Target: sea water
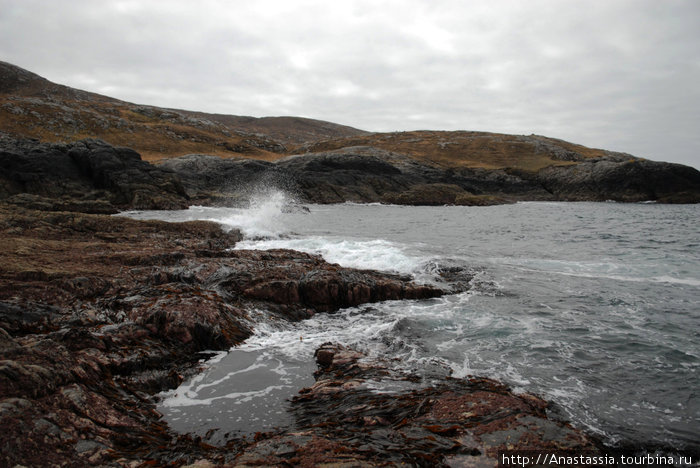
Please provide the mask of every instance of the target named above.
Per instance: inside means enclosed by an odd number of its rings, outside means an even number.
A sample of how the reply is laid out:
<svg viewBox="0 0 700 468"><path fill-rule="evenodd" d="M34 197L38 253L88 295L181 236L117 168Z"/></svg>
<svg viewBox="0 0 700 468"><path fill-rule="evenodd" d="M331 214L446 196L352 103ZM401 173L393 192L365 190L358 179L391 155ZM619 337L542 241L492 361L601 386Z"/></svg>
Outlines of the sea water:
<svg viewBox="0 0 700 468"><path fill-rule="evenodd" d="M225 440L225 434L249 434L291 424L287 411L288 399L300 389L313 383L313 350L326 341L340 342L375 356L400 358L395 365L430 375L478 375L499 379L518 391L533 392L553 402L563 418L611 443L633 443L652 449L700 451L700 205L588 203L525 203L488 207L415 207L376 205L307 205L308 210L286 209L286 198L281 195L253 203L249 209L193 207L181 212L130 212L129 217L173 220L206 219L241 229L247 237L233 248L241 249L289 248L322 255L327 260L344 266L410 274L419 282L437 282L434 272L441 265L462 265L475 276L470 291L421 301L391 301L320 314L300 323L260 323L256 333L242 345L209 361L204 372L163 396L159 409L175 430L210 434L213 442ZM376 391L394 391L377 384Z"/></svg>

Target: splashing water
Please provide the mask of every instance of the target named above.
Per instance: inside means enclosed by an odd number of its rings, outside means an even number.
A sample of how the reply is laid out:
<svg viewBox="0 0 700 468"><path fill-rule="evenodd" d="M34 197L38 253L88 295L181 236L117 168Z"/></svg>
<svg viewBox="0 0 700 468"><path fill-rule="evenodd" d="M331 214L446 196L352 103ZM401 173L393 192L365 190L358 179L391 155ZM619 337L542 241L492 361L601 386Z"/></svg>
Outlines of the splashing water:
<svg viewBox="0 0 700 468"><path fill-rule="evenodd" d="M698 205L675 206L569 203L529 203L492 207L412 207L343 205L310 207L310 214L287 213L281 194L268 194L246 209L192 208L185 212L140 213L138 217L172 220L207 219L242 229L248 237L236 247L261 248L285 247L314 252L344 266L370 267L404 273L434 275L441 265L467 265L479 272L469 292L428 301L387 302L325 314L295 324L260 324L255 336L230 354L230 361L211 364L211 380L196 380L163 410L176 429L204 434L213 427L235 431L240 410L244 422L253 414L261 420L245 427L254 431L288 422L276 412L284 406L283 390L292 395L303 383L294 379L311 375L304 367L316 346L325 341L341 342L374 355L398 357L400 365L438 372L448 366L457 377L473 374L500 379L518 391L534 392L556 403L565 418L613 443L620 441L694 451L699 451L697 433L700 411L697 395L700 355L697 326L700 297ZM274 405L267 387L282 387ZM234 374L219 386L208 384ZM260 387L249 388L253 377Z"/></svg>
<svg viewBox="0 0 700 468"><path fill-rule="evenodd" d="M364 269L370 269L407 274L415 273L428 260L420 256L413 255L404 248L394 243L382 239L368 240L348 240L336 237L316 236L304 238L262 239L243 240L236 245L236 249L254 249L263 250L283 248L321 255L327 261L331 263L337 263L345 267Z"/></svg>
<svg viewBox="0 0 700 468"><path fill-rule="evenodd" d="M284 213L288 211L289 206L294 203L294 199L285 192L278 189L262 190L251 196L248 209L237 209L231 210L224 216L218 216L211 219L227 226L240 229L247 238L278 238L284 231Z"/></svg>
<svg viewBox="0 0 700 468"><path fill-rule="evenodd" d="M273 239L283 237L287 235L286 223L290 213L294 212L298 202L294 196L276 187L259 186L248 192L248 207L216 207L192 206L182 211L128 211L120 214L135 219L159 219L176 222L199 220L205 220L215 222L222 225L227 229L240 229L244 236L249 239Z"/></svg>

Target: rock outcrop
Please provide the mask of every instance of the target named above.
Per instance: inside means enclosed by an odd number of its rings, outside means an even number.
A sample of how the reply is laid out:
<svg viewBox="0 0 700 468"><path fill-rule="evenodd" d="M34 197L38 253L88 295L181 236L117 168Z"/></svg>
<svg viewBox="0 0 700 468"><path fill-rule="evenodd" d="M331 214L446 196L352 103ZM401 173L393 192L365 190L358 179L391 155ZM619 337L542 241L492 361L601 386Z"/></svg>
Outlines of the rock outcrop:
<svg viewBox="0 0 700 468"><path fill-rule="evenodd" d="M250 159L223 159L212 155L191 154L163 161L158 167L174 172L180 178L187 194L194 203L214 205L237 205L245 202L258 187L269 185L285 189L284 179L275 169L274 163Z"/></svg>
<svg viewBox="0 0 700 468"><path fill-rule="evenodd" d="M490 379L471 377L465 379L441 378L427 379L395 370L390 363L368 359L360 353L329 342L316 350L316 358L319 366L314 386L300 391L293 401L291 410L295 418L295 430L279 434L268 434L243 449L233 466L491 466L500 466L502 454L539 452L575 455L601 455L600 446L592 439L567 424L547 416L548 403L534 395L513 393L505 386ZM383 386L393 391L376 391Z"/></svg>
<svg viewBox="0 0 700 468"><path fill-rule="evenodd" d="M539 171L537 178L545 189L552 193L558 200L577 201L600 201L611 200L625 202L654 201L662 203L700 203L700 171L684 165L636 159L615 160L605 159L581 162L575 166L551 167Z"/></svg>
<svg viewBox="0 0 700 468"><path fill-rule="evenodd" d="M463 167L442 167L399 154L371 147L351 147L329 152L301 154L285 157L273 163L253 160L228 160L202 155L189 155L164 161L161 166L178 174L185 184L189 196L204 203L235 203L246 199L256 185L272 185L294 193L301 201L314 203L375 202L409 205L486 205L525 201L602 201L611 200L625 202L656 201L664 203L700 203L700 172L688 166L643 160L622 155L614 155L557 166L549 166L534 172L512 169L490 169Z"/></svg>
<svg viewBox="0 0 700 468"><path fill-rule="evenodd" d="M160 420L150 394L177 386L187 374L194 372L202 351L227 349L249 336L257 320L298 320L320 312L373 301L433 297L444 293L438 288L413 283L399 276L343 268L323 261L320 257L287 250L265 251L228 250L241 238L237 231L226 232L211 222L171 223L67 212L47 212L0 205L0 256L4 259L0 268L0 427L0 465L63 466L126 465L148 461L158 465L190 463L201 456L224 457L199 439L172 434ZM232 458L243 441L234 440L227 446ZM250 316L253 310L264 311L265 316Z"/></svg>
<svg viewBox="0 0 700 468"><path fill-rule="evenodd" d="M444 272L447 290L411 283L408 278L371 271L342 268L312 255L286 250L256 251L230 249L241 237L210 222L167 223L71 212L34 211L11 205L0 205L0 256L0 402L0 466L179 466L198 463L203 466L317 465L327 463L363 465L493 466L501 451L537 448L567 452L598 451L595 441L570 426L547 416L547 403L532 395L516 395L498 382L481 378L453 379L439 372L421 376L405 373L392 361L368 361L360 353L335 345L325 345L316 352L319 369L314 386L301 391L292 404L293 427L258 435L252 440L232 438L223 446L211 446L199 437L172 433L155 409L154 393L175 387L196 370L203 351L227 349L247 338L259 320L299 320L321 312L374 301L429 298L469 287L469 278L458 271ZM392 391L376 392L385 386Z"/></svg>
<svg viewBox="0 0 700 468"><path fill-rule="evenodd" d="M145 209L170 209L187 207L188 199L180 181L173 173L142 161L138 153L128 148L116 148L100 140L89 139L67 144L49 144L30 139L17 139L0 133L0 200L7 199L13 203L36 208L72 210L103 213L114 212L124 208Z"/></svg>

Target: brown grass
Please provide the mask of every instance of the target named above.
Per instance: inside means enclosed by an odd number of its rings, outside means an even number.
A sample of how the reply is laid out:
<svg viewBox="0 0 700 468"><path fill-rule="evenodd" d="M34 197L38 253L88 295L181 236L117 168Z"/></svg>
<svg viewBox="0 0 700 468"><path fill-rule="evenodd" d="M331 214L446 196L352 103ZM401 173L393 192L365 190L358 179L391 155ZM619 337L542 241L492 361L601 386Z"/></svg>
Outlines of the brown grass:
<svg viewBox="0 0 700 468"><path fill-rule="evenodd" d="M226 157L246 157L269 160L279 158L277 154L255 146L265 144L264 140L253 135L225 134L226 127L201 128L176 122L169 122L156 117L150 117L131 110L132 106L119 103L86 103L79 101L62 101L59 106L45 102L0 96L0 127L3 131L21 136L35 138L49 142L67 142L87 138L99 138L113 145L131 147L140 153L145 160L154 161L194 153L203 153ZM12 109L21 109L22 113L15 113Z"/></svg>
<svg viewBox="0 0 700 468"><path fill-rule="evenodd" d="M597 158L605 155L604 151L545 137L462 131L422 131L364 134L310 143L283 151L272 147L276 142L264 135L244 133L227 126L252 119L256 126L268 121L274 127L274 133L280 133L285 121L290 124L289 131L297 129L309 138L315 121L294 118L256 119L231 116L218 116L208 124L188 121L187 118L206 119L206 114L170 111L166 109L146 108L147 112L139 112L145 107L114 100L77 100L48 98L0 96L0 128L6 132L51 142L70 141L86 138L100 138L113 145L130 147L139 152L144 160L155 162L187 154L198 153L214 155L224 158L248 158L273 161L288 154L337 150L352 146L370 146L406 155L419 161L443 168L473 168L496 169L510 168L530 172L554 165L568 165L576 163L555 159L547 147L555 147L572 152L583 158Z"/></svg>
<svg viewBox="0 0 700 468"><path fill-rule="evenodd" d="M410 132L379 133L363 136L331 140L296 148L300 152L330 151L353 146L371 146L398 153L406 154L418 160L445 168L457 168L462 167L492 169L512 168L530 172L535 172L545 167L556 165L570 165L576 162L557 160L537 142L556 145L565 150L573 151L584 158L598 158L605 154L604 150L599 150L545 137L512 135L481 132L455 131L412 131Z"/></svg>
<svg viewBox="0 0 700 468"><path fill-rule="evenodd" d="M242 157L272 161L289 154L336 150L352 146L371 146L406 155L422 162L445 168L477 168L494 169L511 168L531 172L553 165L567 165L576 163L555 158L552 150L573 152L579 158L596 158L606 155L604 151L541 136L526 136L464 131L421 131L386 133L369 133L346 126L301 117L272 117L258 118L167 109L138 105L52 83L39 76L10 64L0 62L0 104L0 129L21 136L38 138L43 141L72 141L85 138L100 138L114 145L131 147L140 153L145 160L153 162L192 153L210 154L225 158ZM280 147L278 143L287 144L287 151Z"/></svg>

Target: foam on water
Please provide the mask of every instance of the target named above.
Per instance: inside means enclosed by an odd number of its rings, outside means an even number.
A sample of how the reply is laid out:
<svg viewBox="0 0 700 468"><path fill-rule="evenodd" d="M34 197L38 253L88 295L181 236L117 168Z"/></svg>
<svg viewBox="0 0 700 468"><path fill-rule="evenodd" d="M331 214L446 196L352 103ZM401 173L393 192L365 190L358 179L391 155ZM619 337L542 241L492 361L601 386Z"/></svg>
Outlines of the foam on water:
<svg viewBox="0 0 700 468"><path fill-rule="evenodd" d="M265 250L282 248L291 249L313 254L321 255L326 261L350 268L369 269L407 274L419 272L428 259L409 254L404 246L381 239L369 240L349 240L329 237L311 236L313 237L278 239L244 240L236 245L235 249L256 249Z"/></svg>
<svg viewBox="0 0 700 468"><path fill-rule="evenodd" d="M204 437L211 443L224 443L230 434L251 435L258 431L271 430L291 423L291 417L287 411L288 400L302 388L313 383L312 373L315 367L311 356L289 359L273 350L247 346L231 350L216 362L210 361L204 364L205 370L181 384L177 389L161 393L158 409L175 430L196 433Z"/></svg>
<svg viewBox="0 0 700 468"><path fill-rule="evenodd" d="M468 265L478 272L469 293L429 300L385 302L323 314L295 324L265 322L231 357L262 356L261 360L248 362L242 369L227 358L213 365L212 386L201 380L183 388L192 405L170 407L185 429L213 427L220 413L245 407L258 420L285 420L271 398L283 401L298 390L288 379L305 363L313 362L313 350L328 340L355 347L371 356L397 358L394 364L431 375L451 370L454 376L482 375L503 380L517 390L537 393L559 405L563 416L579 426L604 435L609 441L626 440L671 444L678 447L697 448L698 415L697 376L700 369L697 324L700 299L700 234L697 228L698 207L614 204L530 203L488 208L443 207L311 206L309 214L285 213L280 199L248 209L191 209L188 214L242 228L247 237L237 248L290 248L320 255L343 266L369 268L434 278L441 266ZM275 396L243 385L255 373L267 387L284 387ZM227 379L217 373L237 372ZM264 411L276 411L271 417L264 416ZM197 410L185 417L187 407ZM183 214L170 212L170 220ZM222 386L219 394L210 393Z"/></svg>
<svg viewBox="0 0 700 468"><path fill-rule="evenodd" d="M215 390L223 388L225 383L236 379L240 376L250 375L262 369L266 369L283 377L286 373L281 366L272 367L265 365L263 356L256 356L255 361L240 369L229 370L224 374L219 374L213 366L223 359L207 362L208 369L202 372L180 385L177 390L162 393L162 406L167 408L200 405L210 405L221 399L235 400L234 404L247 401L254 397L264 395L281 386L267 387L240 392L226 393L216 392Z"/></svg>

